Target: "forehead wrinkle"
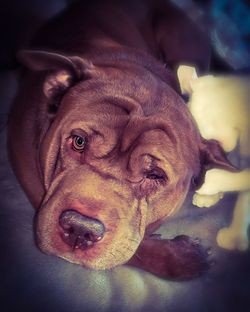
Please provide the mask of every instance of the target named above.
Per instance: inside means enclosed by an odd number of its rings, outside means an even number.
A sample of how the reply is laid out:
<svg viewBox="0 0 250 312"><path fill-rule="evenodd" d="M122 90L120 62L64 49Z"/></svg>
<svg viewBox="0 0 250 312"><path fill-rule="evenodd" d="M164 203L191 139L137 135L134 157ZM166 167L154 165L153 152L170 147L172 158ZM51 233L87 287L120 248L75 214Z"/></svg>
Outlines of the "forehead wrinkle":
<svg viewBox="0 0 250 312"><path fill-rule="evenodd" d="M134 115L139 115L139 116L143 115L143 111L141 106L136 100L131 97L127 95L117 95L113 96L109 95L110 96L105 96L103 100L107 103L113 106L121 108L127 115L133 114Z"/></svg>
<svg viewBox="0 0 250 312"><path fill-rule="evenodd" d="M144 68L138 67L129 67L127 68L117 68L107 73L103 76L98 76L88 80L79 82L78 84L71 88L71 93L73 97L77 97L82 94L89 93L88 99L89 98L93 97L97 99L101 99L107 95L114 97L118 95L127 96L134 99L139 102L141 98L146 99L152 98L152 90L154 94L158 85L167 85L167 83L159 80L154 74Z"/></svg>

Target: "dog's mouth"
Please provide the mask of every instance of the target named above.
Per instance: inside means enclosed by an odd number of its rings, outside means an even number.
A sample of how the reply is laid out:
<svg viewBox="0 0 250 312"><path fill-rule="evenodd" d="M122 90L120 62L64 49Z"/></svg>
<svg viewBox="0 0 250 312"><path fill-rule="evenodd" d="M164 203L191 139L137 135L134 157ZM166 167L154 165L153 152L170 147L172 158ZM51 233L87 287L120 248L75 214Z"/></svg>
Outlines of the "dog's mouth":
<svg viewBox="0 0 250 312"><path fill-rule="evenodd" d="M147 203L138 199L132 194L131 190L126 184L112 181L112 189L109 181L107 181L91 171L86 167L84 170L84 181L82 175L75 171L63 172L55 178L51 184L37 213L36 232L37 244L42 251L48 254L57 256L73 263L79 264L85 267L93 269L108 269L124 263L128 262L135 253L144 235L147 219Z"/></svg>
<svg viewBox="0 0 250 312"><path fill-rule="evenodd" d="M130 219L123 215L118 215L111 209L106 210L105 214L100 211L95 212L86 205L79 204L75 202L68 205L66 210L57 202L55 206L51 205L42 207L37 216L37 241L40 248L43 252L60 257L70 262L78 264L93 269L108 269L127 262L135 253L140 243L142 236L137 227L138 222Z"/></svg>

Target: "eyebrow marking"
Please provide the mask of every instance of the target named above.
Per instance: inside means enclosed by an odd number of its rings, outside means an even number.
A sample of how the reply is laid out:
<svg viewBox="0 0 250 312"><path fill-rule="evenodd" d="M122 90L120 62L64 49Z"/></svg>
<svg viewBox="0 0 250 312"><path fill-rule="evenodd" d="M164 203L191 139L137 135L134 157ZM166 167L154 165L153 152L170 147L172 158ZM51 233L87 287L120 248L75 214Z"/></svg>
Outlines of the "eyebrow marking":
<svg viewBox="0 0 250 312"><path fill-rule="evenodd" d="M145 115L144 114L143 110L140 104L129 96L110 96L112 95L104 97L104 100L108 102L110 104L123 109L128 115L131 114L141 116Z"/></svg>

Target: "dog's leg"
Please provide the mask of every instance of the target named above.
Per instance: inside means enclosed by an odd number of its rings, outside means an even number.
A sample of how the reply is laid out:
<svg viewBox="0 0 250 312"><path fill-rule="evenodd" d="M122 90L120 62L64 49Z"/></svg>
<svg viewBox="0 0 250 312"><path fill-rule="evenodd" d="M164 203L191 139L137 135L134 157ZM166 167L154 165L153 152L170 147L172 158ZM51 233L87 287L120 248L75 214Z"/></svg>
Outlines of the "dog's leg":
<svg viewBox="0 0 250 312"><path fill-rule="evenodd" d="M237 199L236 205L234 209L233 220L230 226L223 228L218 232L217 237L217 242L220 247L231 250L237 249L240 250L247 250L249 242L248 239L248 228L250 221L250 192L241 192Z"/></svg>
<svg viewBox="0 0 250 312"><path fill-rule="evenodd" d="M181 235L171 240L163 239L147 238L143 240L135 254L127 264L131 265L150 272L162 278L181 280L194 278L200 275L209 268L208 256L208 252L200 245L198 240L192 240L189 236Z"/></svg>

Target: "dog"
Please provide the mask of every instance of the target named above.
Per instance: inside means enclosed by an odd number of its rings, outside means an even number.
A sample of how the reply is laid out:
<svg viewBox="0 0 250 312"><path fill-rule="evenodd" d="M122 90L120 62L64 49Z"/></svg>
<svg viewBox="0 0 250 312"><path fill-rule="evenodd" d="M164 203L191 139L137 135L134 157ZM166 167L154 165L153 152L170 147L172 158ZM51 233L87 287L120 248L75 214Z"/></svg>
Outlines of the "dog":
<svg viewBox="0 0 250 312"><path fill-rule="evenodd" d="M75 2L40 30L27 49L20 52L18 58L25 68L20 80L20 87L10 115L8 130L9 154L14 171L20 183L36 210L35 235L37 244L43 252L92 269L108 269L124 263L143 269L163 278L184 279L197 277L208 268L207 252L198 241L184 235L171 239L162 239L153 233L168 217L176 213L181 206L192 183L201 179L210 166L225 168L231 167L218 143L203 140L181 96L174 72L177 64L184 61L196 64L201 71L208 68L210 53L209 39L183 13L165 1L142 0L136 1L96 1L87 4L82 1Z"/></svg>
<svg viewBox="0 0 250 312"><path fill-rule="evenodd" d="M203 138L217 140L225 151L229 153L237 148L238 150L242 169L238 172L232 172L221 169L211 169L206 172L204 184L197 190L193 198L193 203L199 207L209 207L217 203L223 196L224 192L235 191L240 192L238 196L234 210L233 219L231 225L220 230L217 235L217 242L220 247L230 250L246 250L249 246L248 233L248 229L250 222L250 170L249 165L250 147L250 124L249 120L250 106L250 81L249 77L231 76L217 76L209 75L198 77L195 67L181 65L178 69L178 75L182 92L190 96L188 103L189 108L196 121L201 134Z"/></svg>

